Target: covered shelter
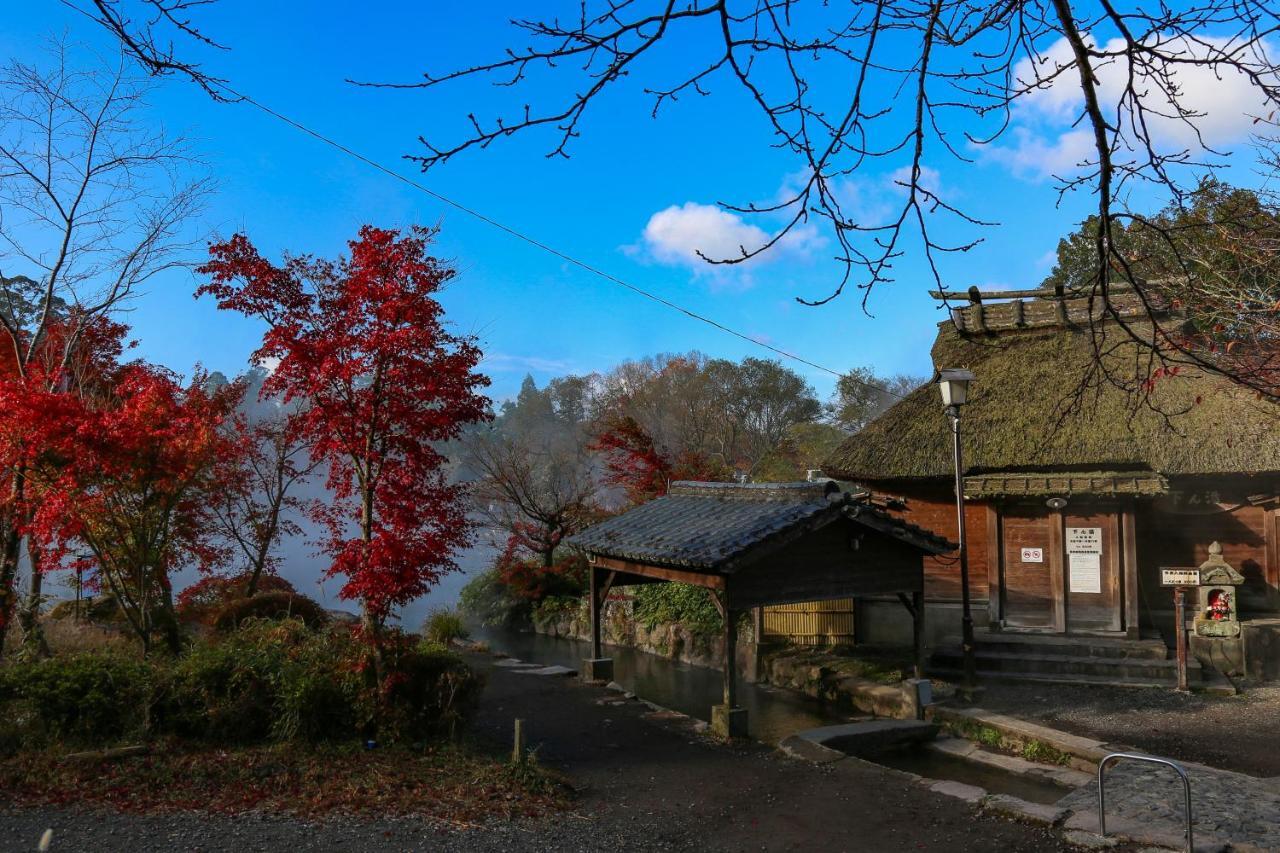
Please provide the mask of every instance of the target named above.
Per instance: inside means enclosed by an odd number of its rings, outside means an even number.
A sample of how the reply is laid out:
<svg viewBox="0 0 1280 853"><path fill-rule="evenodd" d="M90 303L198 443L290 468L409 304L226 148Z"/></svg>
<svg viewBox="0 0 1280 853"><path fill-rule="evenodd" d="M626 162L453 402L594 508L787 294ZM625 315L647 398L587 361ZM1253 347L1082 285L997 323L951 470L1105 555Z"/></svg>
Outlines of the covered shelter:
<svg viewBox="0 0 1280 853"><path fill-rule="evenodd" d="M955 549L949 541L893 515L866 495L847 495L834 481L738 485L734 483L674 482L667 494L583 531L567 541L587 554L590 567L592 659L585 662L584 678L603 679L612 677L612 662L602 654L601 612L611 590L617 587L658 582L679 582L707 588L724 620L724 703L713 708L713 728L725 735L746 734L746 711L737 706L735 667L738 616L765 606L875 595L897 596L913 620L917 667L922 664L924 628L923 571L925 558Z"/></svg>

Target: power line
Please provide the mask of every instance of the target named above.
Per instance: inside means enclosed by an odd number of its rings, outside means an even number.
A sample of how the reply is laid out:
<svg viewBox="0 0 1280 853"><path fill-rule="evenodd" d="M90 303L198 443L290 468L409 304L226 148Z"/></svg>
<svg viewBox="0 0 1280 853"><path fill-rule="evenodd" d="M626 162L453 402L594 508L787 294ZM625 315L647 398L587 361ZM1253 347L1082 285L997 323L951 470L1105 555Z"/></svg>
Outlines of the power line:
<svg viewBox="0 0 1280 853"><path fill-rule="evenodd" d="M847 375L765 342L635 285L528 235L454 199L444 195L323 134L235 89L224 81L219 81L219 87L245 103L333 148L486 224L575 266L648 299L749 343L796 362L840 378ZM860 380L849 374L849 379L857 384L899 399L904 397L881 386ZM96 22L101 22L70 0L61 0L63 4Z"/></svg>
<svg viewBox="0 0 1280 853"><path fill-rule="evenodd" d="M450 197L442 194L323 134L224 84L222 88L246 103L306 134L455 209L562 260L641 296L752 344L769 350L783 357L838 377L846 375L758 339L638 286L528 235ZM887 389L854 379L858 383L896 397L902 397Z"/></svg>

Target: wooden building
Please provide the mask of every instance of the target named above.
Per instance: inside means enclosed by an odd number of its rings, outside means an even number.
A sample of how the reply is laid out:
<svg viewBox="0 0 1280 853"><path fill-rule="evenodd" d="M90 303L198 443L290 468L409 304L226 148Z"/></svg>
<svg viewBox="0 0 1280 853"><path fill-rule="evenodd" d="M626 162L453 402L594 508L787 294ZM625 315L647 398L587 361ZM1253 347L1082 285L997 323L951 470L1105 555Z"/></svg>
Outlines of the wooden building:
<svg viewBox="0 0 1280 853"><path fill-rule="evenodd" d="M1090 314L1089 300L1037 291L1004 301L974 298L942 322L931 354L936 368L968 368L976 377L961 415L973 616L990 649L1028 635L1056 636L1042 646L1096 653L1109 642L1172 641L1171 595L1160 584L1160 567L1200 565L1213 541L1221 542L1225 559L1245 576L1240 608L1246 627L1242 653L1252 674L1275 676L1277 663L1269 650L1280 605L1280 406L1187 367L1144 387L1154 365L1116 320ZM907 499L906 519L952 538L956 535L951 433L937 388L928 384L909 395L842 445L824 467L825 474ZM943 646L959 634L959 571L953 554L927 561L925 588L932 642ZM859 606L859 638L875 641L902 639L899 617L881 602L865 599ZM1120 318L1141 334L1151 326L1136 303L1120 304ZM988 666L1010 669L992 653ZM1038 650L1024 642L1024 656Z"/></svg>
<svg viewBox="0 0 1280 853"><path fill-rule="evenodd" d="M724 735L746 733L746 714L736 703L735 654L738 616L774 605L888 595L907 616L908 635L914 638L919 663L923 659L924 611L922 596L924 558L954 549L954 544L893 515L865 499L842 493L834 482L741 484L689 482L673 483L668 493L576 534L567 543L586 553L589 561L593 659L584 662L584 676L590 680L611 678L611 661L603 656L599 615L611 589L628 585L674 581L707 588L725 620L724 702L713 710L713 726Z"/></svg>

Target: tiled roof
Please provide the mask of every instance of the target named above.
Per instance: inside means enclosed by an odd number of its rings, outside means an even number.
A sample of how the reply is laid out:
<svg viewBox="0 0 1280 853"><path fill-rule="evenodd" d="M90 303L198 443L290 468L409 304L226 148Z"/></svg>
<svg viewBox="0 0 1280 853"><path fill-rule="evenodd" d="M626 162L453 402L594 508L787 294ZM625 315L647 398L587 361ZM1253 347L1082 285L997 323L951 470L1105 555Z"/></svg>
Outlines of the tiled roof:
<svg viewBox="0 0 1280 853"><path fill-rule="evenodd" d="M568 540L568 544L594 554L639 562L715 571L729 569L735 561L756 548L826 525L844 515L861 524L931 552L946 550L945 541L869 505L851 504L834 483L772 483L745 485L714 483L681 482L673 484L668 494L587 529Z"/></svg>

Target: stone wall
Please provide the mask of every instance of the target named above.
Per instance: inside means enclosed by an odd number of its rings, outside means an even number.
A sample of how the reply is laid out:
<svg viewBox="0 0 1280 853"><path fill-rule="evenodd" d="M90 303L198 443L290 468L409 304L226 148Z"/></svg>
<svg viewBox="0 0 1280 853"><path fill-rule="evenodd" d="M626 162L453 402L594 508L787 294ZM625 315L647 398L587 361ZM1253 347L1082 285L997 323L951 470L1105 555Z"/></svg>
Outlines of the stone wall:
<svg viewBox="0 0 1280 853"><path fill-rule="evenodd" d="M738 669L745 681L766 683L795 691L846 708L881 717L914 719L916 712L914 691L906 688L891 667L804 647L767 647L757 652L749 620L740 627L738 642ZM633 618L631 600L609 601L603 619L603 639L606 644L631 647L645 652L699 666L720 669L723 658L723 638L695 634L679 624L659 624L650 629ZM585 600L579 606L540 610L534 614L535 631L553 636L590 641L589 615Z"/></svg>
<svg viewBox="0 0 1280 853"><path fill-rule="evenodd" d="M659 624L650 629L633 617L631 600L609 600L603 615L603 640L605 644L631 647L648 653L694 665L721 669L724 653L723 637L693 633L679 623ZM590 641L590 617L585 599L576 607L541 608L534 613L533 622L535 631L546 635ZM755 680L754 636L748 620L739 629L737 652L739 670L748 680Z"/></svg>

